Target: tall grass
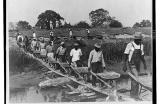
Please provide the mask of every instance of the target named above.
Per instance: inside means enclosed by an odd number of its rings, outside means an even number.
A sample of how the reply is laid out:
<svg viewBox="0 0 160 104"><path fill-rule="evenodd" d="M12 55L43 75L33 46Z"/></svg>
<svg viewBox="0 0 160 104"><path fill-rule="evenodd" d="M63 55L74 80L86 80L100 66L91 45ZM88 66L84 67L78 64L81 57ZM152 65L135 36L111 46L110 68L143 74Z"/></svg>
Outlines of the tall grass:
<svg viewBox="0 0 160 104"><path fill-rule="evenodd" d="M19 73L24 72L35 71L40 72L43 67L44 69L44 66L39 62L34 59L33 58L26 54L15 45L11 45L9 49L9 68L10 72L17 73L15 72Z"/></svg>
<svg viewBox="0 0 160 104"><path fill-rule="evenodd" d="M125 49L127 45L130 41L131 40L118 40L116 41L111 42L106 42L102 44L101 50L103 51L105 62L108 64L119 63L123 61L124 53ZM83 65L87 65L87 62L89 57L89 53L94 49L94 44L97 42L101 42L97 40L93 41L93 39L91 43L91 41L87 41L79 44L83 44L83 46L80 45L82 50L82 62L85 64ZM146 56L150 56L152 51L151 46L151 40L148 39L143 41L144 47L144 52ZM69 45L68 42L66 42L67 46L67 56L69 56L70 50L74 48L73 45L74 42L71 42L71 40Z"/></svg>

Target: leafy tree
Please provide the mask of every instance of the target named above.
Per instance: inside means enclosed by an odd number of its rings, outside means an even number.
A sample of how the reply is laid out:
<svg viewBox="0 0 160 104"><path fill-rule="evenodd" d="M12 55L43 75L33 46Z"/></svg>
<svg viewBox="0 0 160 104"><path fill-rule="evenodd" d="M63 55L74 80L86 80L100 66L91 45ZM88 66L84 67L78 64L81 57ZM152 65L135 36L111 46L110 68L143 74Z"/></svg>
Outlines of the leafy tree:
<svg viewBox="0 0 160 104"><path fill-rule="evenodd" d="M17 28L20 29L31 29L32 27L33 26L29 25L29 23L25 21L19 21L17 24Z"/></svg>
<svg viewBox="0 0 160 104"><path fill-rule="evenodd" d="M66 28L67 28L67 24L68 25L66 21L65 20L63 27Z"/></svg>
<svg viewBox="0 0 160 104"><path fill-rule="evenodd" d="M117 20L112 20L110 24L108 25L111 27L122 27L122 23Z"/></svg>
<svg viewBox="0 0 160 104"><path fill-rule="evenodd" d="M85 22L87 21L82 21L78 22L78 23L74 25L74 27L79 28L89 28L90 27L88 23Z"/></svg>
<svg viewBox="0 0 160 104"><path fill-rule="evenodd" d="M56 26L56 21L60 22L60 20L64 20L64 18L59 15L59 14L52 10L47 10L43 13L42 13L38 16L38 20L35 26L38 26L42 29L48 29L49 31L50 27L50 23L52 23L54 29Z"/></svg>
<svg viewBox="0 0 160 104"><path fill-rule="evenodd" d="M133 26L135 28L136 27L140 27L140 25L137 21Z"/></svg>
<svg viewBox="0 0 160 104"><path fill-rule="evenodd" d="M148 20L143 20L139 23L137 22L132 26L135 27L151 27L151 22Z"/></svg>
<svg viewBox="0 0 160 104"><path fill-rule="evenodd" d="M109 14L109 12L108 11L101 8L102 9L98 9L94 11L92 11L89 13L89 17L92 23L92 26L95 27L100 26L106 21L110 21L108 20Z"/></svg>

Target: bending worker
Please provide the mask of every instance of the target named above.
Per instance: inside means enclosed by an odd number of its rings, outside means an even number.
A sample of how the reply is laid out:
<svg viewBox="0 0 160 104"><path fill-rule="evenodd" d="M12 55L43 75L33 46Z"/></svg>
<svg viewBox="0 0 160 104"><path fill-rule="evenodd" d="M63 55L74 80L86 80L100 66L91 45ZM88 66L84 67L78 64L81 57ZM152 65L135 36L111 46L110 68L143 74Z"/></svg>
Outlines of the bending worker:
<svg viewBox="0 0 160 104"><path fill-rule="evenodd" d="M101 45L97 43L94 45L95 49L90 52L88 62L88 66L90 70L91 68L92 72L96 73L100 73L104 71L102 70L105 70L105 64L103 54L101 50L100 51ZM92 75L92 85L95 86L96 86L96 77Z"/></svg>
<svg viewBox="0 0 160 104"><path fill-rule="evenodd" d="M124 54L124 65L123 70L126 71L127 69L127 61L129 61L129 63L128 64L132 75L133 74L136 78L140 73L140 61L142 61L143 62L145 71L147 70L147 68L144 57L144 52L143 47L144 47L142 43L141 44L142 38L142 36L140 32L137 32L133 35L135 35L134 41L131 42L127 44ZM136 81L135 82L133 78L131 81L131 86L130 95L132 98L139 99L138 95L139 89L139 85Z"/></svg>

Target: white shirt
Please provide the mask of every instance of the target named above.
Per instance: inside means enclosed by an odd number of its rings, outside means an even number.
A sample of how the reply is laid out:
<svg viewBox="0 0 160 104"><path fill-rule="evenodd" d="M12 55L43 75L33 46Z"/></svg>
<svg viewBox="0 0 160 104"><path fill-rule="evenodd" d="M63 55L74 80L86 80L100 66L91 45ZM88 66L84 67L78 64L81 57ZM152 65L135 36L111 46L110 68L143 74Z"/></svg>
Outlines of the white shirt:
<svg viewBox="0 0 160 104"><path fill-rule="evenodd" d="M69 32L70 36L72 36L72 31Z"/></svg>
<svg viewBox="0 0 160 104"><path fill-rule="evenodd" d="M72 56L72 62L74 62L80 60L80 56L82 55L81 49L76 49L78 50L72 49L70 53L70 56Z"/></svg>
<svg viewBox="0 0 160 104"><path fill-rule="evenodd" d="M17 38L18 41L21 36L22 39L22 43L23 41L23 36L19 35Z"/></svg>
<svg viewBox="0 0 160 104"><path fill-rule="evenodd" d="M102 66L105 67L105 64L103 55L102 51L96 52L98 51L92 50L90 53L88 61L88 67L90 67L90 64L94 62L102 62Z"/></svg>
<svg viewBox="0 0 160 104"><path fill-rule="evenodd" d="M34 33L33 32L33 37L36 38L36 34Z"/></svg>
<svg viewBox="0 0 160 104"><path fill-rule="evenodd" d="M87 33L90 33L89 29L88 31L87 29Z"/></svg>
<svg viewBox="0 0 160 104"><path fill-rule="evenodd" d="M133 54L134 49L140 49L140 45L135 44L133 40L132 42L128 43L125 50L124 54L129 54L129 60L130 62ZM141 45L141 52L143 56L144 54L144 52L143 47L144 47L142 43ZM134 44L134 48L133 46ZM132 46L132 44L133 44L133 45Z"/></svg>

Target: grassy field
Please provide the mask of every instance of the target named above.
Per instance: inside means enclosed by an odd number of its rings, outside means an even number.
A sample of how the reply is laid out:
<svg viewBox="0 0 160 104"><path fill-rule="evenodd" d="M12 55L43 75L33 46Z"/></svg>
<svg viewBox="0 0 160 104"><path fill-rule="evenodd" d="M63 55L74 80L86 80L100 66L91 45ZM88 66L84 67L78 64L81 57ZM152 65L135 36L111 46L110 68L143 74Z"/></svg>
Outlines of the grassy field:
<svg viewBox="0 0 160 104"><path fill-rule="evenodd" d="M90 29L91 35L97 35L108 36L120 34L127 34L131 35L135 33L136 32L141 32L145 34L151 35L151 28L147 28L148 27L144 28L129 28L125 29L121 28L114 28L110 29L100 28L92 28ZM69 36L69 32L68 29L54 29L53 31L56 36L58 36L63 37L63 36L67 37ZM86 36L86 30L84 29L72 29L73 31L73 35L76 36ZM37 36L41 37L41 36L45 37L49 37L49 30L35 30L35 32L37 35ZM33 30L23 30L19 32L22 33L23 36L27 35L28 37L32 37L33 31ZM10 32L9 36L13 36L15 35L15 31L11 32Z"/></svg>
<svg viewBox="0 0 160 104"><path fill-rule="evenodd" d="M98 42L98 43L102 43L102 48L101 48L104 54L104 58L106 63L106 65L110 66L120 65L123 59L123 55L126 45L133 39L110 39L102 40L98 39L92 40L85 39L81 41L73 40L67 40L59 39L55 45L54 49L56 52L56 50L59 46L61 41L64 41L66 45L67 49L67 58L69 58L69 54L71 49L73 48L73 44L76 42L79 42L80 46L80 47L82 50L83 55L82 57L82 61L85 66L87 66L87 63L90 51L94 49L94 44ZM144 40L143 38L144 50L145 56L150 57L152 52L151 49L151 38L145 38ZM120 31L120 28L119 30L117 29L108 30L106 29L92 29L90 30L92 35L96 34L100 34L101 31L101 35L103 35L107 33L108 31L111 36L114 33L112 32ZM62 36L67 36L68 34L68 30L64 29L60 29L62 30L55 30L54 34ZM43 30L45 31L40 30L42 31L36 31L37 36L39 37L43 36L48 37L49 35L49 31ZM21 35L27 35L30 37L32 37L32 31L30 30L31 31L27 30L29 31L19 31L23 34ZM79 30L81 31L74 30L74 34L81 35L86 32L84 31L86 30ZM147 32L149 33L150 28L147 28L143 29L139 29L139 31ZM14 36L15 34L15 32L9 32L9 36ZM127 31L131 32L132 31L136 31L132 29L133 30L128 29L124 29L127 33ZM13 50L11 51L15 51L17 50ZM15 54L9 53L13 55ZM16 57L15 55L14 57ZM17 59L18 61L18 58Z"/></svg>

